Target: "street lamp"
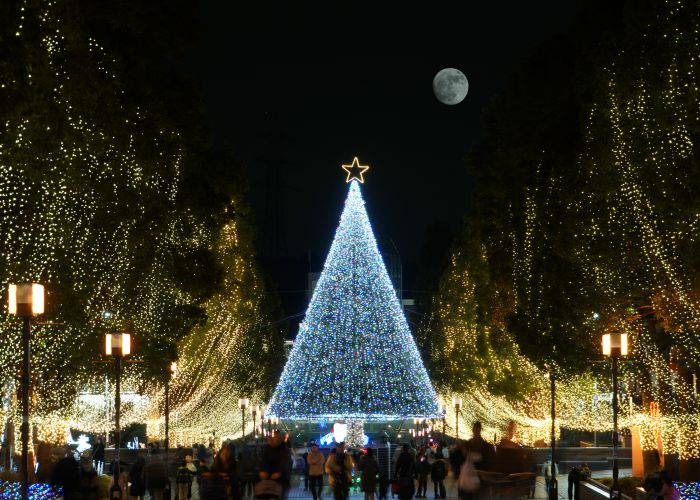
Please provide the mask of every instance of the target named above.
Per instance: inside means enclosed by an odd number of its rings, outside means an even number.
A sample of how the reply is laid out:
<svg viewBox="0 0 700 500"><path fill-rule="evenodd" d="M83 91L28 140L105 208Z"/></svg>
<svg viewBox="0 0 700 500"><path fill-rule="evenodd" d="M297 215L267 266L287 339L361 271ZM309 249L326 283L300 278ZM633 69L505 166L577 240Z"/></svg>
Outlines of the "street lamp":
<svg viewBox="0 0 700 500"><path fill-rule="evenodd" d="M177 362L172 360L169 364L166 375L165 388L165 443L165 465L166 471L168 471L169 461L169 415L170 411L169 396L169 388L171 379L177 374ZM168 489L170 489L170 484L168 479Z"/></svg>
<svg viewBox="0 0 700 500"><path fill-rule="evenodd" d="M613 420L613 482L610 493L610 498L619 498L620 496L618 481L619 472L617 458L617 449L619 440L617 415L618 407L618 381L617 377L618 365L618 360L620 356L626 356L628 353L628 341L626 333L609 333L602 336L602 348L604 356L609 356L612 360L612 377L613 393L612 398Z"/></svg>
<svg viewBox="0 0 700 500"><path fill-rule="evenodd" d="M553 367L549 367L550 394L551 416L551 437L550 435L551 443L551 476L549 492L549 499L554 500L558 500L558 483L556 477L555 455L556 447L556 430L555 425L556 417L555 394L555 375Z"/></svg>
<svg viewBox="0 0 700 500"><path fill-rule="evenodd" d="M251 412L253 419L253 424L254 438L257 444L257 442L258 436L256 418L258 414L261 414L261 409L259 404L255 404L257 405L251 406Z"/></svg>
<svg viewBox="0 0 700 500"><path fill-rule="evenodd" d="M441 405L442 421L442 430L443 440L446 432L446 405Z"/></svg>
<svg viewBox="0 0 700 500"><path fill-rule="evenodd" d="M119 485L120 463L120 391L122 362L124 357L128 356L131 352L131 335L128 333L107 333L105 336L105 354L114 358L115 362L116 379L115 384L115 469L113 472L113 485L110 489L110 498L121 498L121 489Z"/></svg>
<svg viewBox="0 0 700 500"><path fill-rule="evenodd" d="M21 495L23 500L28 500L29 478L29 420L30 358L31 318L44 313L44 286L36 283L19 284L10 284L8 290L8 313L23 318L23 333L22 337L23 357L21 380L22 420L21 431L22 451L21 470L22 484Z"/></svg>
<svg viewBox="0 0 700 500"><path fill-rule="evenodd" d="M279 419L276 417L270 417L268 420L269 428L269 432L271 436L272 434L273 428L273 424L275 427L275 431L279 423Z"/></svg>
<svg viewBox="0 0 700 500"><path fill-rule="evenodd" d="M462 398L458 396L453 396L452 400L453 406L455 409L455 430L457 439L459 439L459 417L460 409L462 405Z"/></svg>
<svg viewBox="0 0 700 500"><path fill-rule="evenodd" d="M239 406L241 410L242 420L242 441L246 440L245 439L245 412L249 405L249 399L245 398L240 398L239 401Z"/></svg>

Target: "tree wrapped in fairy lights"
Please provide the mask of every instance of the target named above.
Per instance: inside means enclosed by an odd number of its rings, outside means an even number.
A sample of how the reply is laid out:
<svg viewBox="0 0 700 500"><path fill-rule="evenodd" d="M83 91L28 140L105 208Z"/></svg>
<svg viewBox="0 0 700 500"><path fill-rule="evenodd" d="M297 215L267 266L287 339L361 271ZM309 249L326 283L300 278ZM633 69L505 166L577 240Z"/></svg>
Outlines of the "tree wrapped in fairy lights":
<svg viewBox="0 0 700 500"><path fill-rule="evenodd" d="M296 341L267 410L267 415L291 419L389 420L406 417L435 417L439 415L438 399L422 361L377 246L361 193L362 174L368 167L360 166L356 157L351 166L342 166L348 173L349 190L340 222L321 275L303 321L300 325Z"/></svg>

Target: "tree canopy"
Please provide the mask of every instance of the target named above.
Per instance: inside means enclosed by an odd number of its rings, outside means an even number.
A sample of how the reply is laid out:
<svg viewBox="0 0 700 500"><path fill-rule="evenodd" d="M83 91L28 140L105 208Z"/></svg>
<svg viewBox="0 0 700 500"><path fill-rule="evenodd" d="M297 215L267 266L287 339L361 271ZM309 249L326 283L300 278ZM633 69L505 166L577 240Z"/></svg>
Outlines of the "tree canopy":
<svg viewBox="0 0 700 500"><path fill-rule="evenodd" d="M493 393L525 398L526 388L499 384L497 374L510 369L509 378L518 372L518 355L539 367L553 366L564 376L603 370L600 342L603 332L628 332L634 355L625 370L634 370L637 389L632 394L637 402L659 401L668 413L683 414L691 407L690 373L697 368L699 302L698 275L698 105L697 30L700 14L692 2L594 2L585 6L570 31L542 44L484 113L484 136L472 150L467 163L475 182L463 236L453 248L452 264L445 273L429 327L435 342L456 346L434 356L433 367L445 385L455 390L467 390L470 383L484 380Z"/></svg>
<svg viewBox="0 0 700 500"><path fill-rule="evenodd" d="M213 150L203 125L198 94L177 68L178 54L193 30L168 1L92 2L80 0L61 0L49 3L28 1L5 2L0 11L0 124L0 246L0 271L6 282L42 282L47 288L47 317L57 325L36 327L33 341L36 402L39 413L60 409L106 367L98 363L106 331L127 329L134 335L134 356L144 362L129 368L140 392L161 377L168 360L187 346L196 351L192 330L212 327L212 300L235 285L247 308L231 308L228 319L239 327L238 349L273 358L280 341L269 327L263 335L246 336L270 322L268 303L257 271L244 196L245 184L231 153ZM21 356L18 323L7 317L0 326L0 373L11 382ZM216 360L228 366L220 375L226 380L238 382L236 388L263 391L271 385L267 370L231 370L227 359ZM191 4L176 2L190 10Z"/></svg>

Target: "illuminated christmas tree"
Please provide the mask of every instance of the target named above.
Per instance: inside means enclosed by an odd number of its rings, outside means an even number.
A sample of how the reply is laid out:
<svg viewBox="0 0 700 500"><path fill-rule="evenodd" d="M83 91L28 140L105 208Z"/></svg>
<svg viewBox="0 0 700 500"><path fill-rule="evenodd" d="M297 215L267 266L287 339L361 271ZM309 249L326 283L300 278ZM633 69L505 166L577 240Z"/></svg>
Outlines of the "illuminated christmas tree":
<svg viewBox="0 0 700 500"><path fill-rule="evenodd" d="M267 415L290 419L309 419L388 420L409 417L434 417L439 415L438 399L422 361L377 246L361 194L360 185L367 167L360 166L356 157L351 165L342 166L348 173L349 190L339 225L321 275L280 380L268 407Z"/></svg>

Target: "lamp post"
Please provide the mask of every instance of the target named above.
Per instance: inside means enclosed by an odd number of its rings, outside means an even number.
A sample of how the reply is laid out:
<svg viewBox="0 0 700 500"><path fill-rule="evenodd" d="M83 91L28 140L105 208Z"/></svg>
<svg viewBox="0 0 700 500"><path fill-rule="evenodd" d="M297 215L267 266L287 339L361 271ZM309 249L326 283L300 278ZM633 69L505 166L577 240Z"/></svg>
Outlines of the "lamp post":
<svg viewBox="0 0 700 500"><path fill-rule="evenodd" d="M164 442L165 446L165 467L167 473L169 464L169 417L170 409L169 392L170 382L177 372L177 362L172 360L169 364L166 375L164 400L165 398L165 438ZM168 477L168 491L170 488L169 474ZM167 498L170 498L169 494Z"/></svg>
<svg viewBox="0 0 700 500"><path fill-rule="evenodd" d="M612 398L613 420L613 483L610 492L610 498L620 498L618 480L619 472L617 458L617 450L619 438L618 433L618 422L617 418L618 406L618 381L617 377L618 365L618 360L620 356L626 356L628 353L628 341L626 333L612 333L610 334L604 334L602 338L602 346L603 354L610 357L612 361L612 377L613 393Z"/></svg>
<svg viewBox="0 0 700 500"><path fill-rule="evenodd" d="M458 396L453 396L452 400L455 411L455 428L456 438L459 439L459 417L460 409L462 405L462 398Z"/></svg>
<svg viewBox="0 0 700 500"><path fill-rule="evenodd" d="M446 405L442 405L441 407L442 417L442 432L443 440L446 432Z"/></svg>
<svg viewBox="0 0 700 500"><path fill-rule="evenodd" d="M23 333L22 337L23 357L21 380L22 417L21 434L22 457L21 464L21 476L22 480L21 495L23 500L28 500L29 478L29 422L30 360L31 318L44 313L44 289L43 285L35 283L17 285L10 284L8 290L8 313L23 318Z"/></svg>
<svg viewBox="0 0 700 500"><path fill-rule="evenodd" d="M555 424L556 418L555 395L555 376L553 367L550 367L549 372L551 407L551 434L550 438L551 442L551 476L549 494L549 500L558 500L558 483L556 477L555 455L556 447L556 433Z"/></svg>
<svg viewBox="0 0 700 500"><path fill-rule="evenodd" d="M254 437L255 442L257 445L258 436L256 419L257 415L261 413L261 410L260 405L256 404L257 405L251 406L251 413L253 418L253 422L254 426L253 425Z"/></svg>
<svg viewBox="0 0 700 500"><path fill-rule="evenodd" d="M249 400L246 398L240 398L239 401L239 406L241 410L242 420L242 433L241 437L243 442L245 439L245 412L249 405Z"/></svg>
<svg viewBox="0 0 700 500"><path fill-rule="evenodd" d="M105 354L114 358L115 362L116 381L115 382L115 469L113 472L113 485L110 489L110 499L121 499L121 489L119 485L120 461L120 391L122 364L123 358L131 353L131 337L129 333L108 333L105 337Z"/></svg>

